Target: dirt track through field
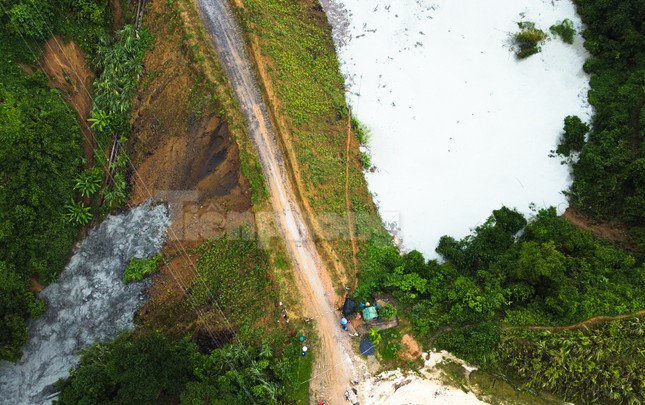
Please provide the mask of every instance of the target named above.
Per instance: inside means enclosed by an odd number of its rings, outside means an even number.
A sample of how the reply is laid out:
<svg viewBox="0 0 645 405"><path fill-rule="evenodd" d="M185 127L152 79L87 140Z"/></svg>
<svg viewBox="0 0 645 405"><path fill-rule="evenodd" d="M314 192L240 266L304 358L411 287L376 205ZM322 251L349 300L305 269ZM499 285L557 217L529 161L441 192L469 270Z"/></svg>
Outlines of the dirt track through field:
<svg viewBox="0 0 645 405"><path fill-rule="evenodd" d="M634 313L611 316L596 316L574 324L558 326L540 326L536 325L526 326L509 326L503 327L503 329L510 330L533 330L556 331L579 329L592 326L599 323L628 318L635 316L640 316L645 315L645 310L640 310Z"/></svg>
<svg viewBox="0 0 645 405"><path fill-rule="evenodd" d="M242 36L230 6L226 0L197 0L205 25L210 34L246 120L249 131L258 153L277 222L294 265L299 288L303 301L311 311L310 315L316 319L319 345L313 348L316 360L311 383L312 401L324 401L329 404L345 403L344 394L350 387L350 380L358 378L357 360L352 351L348 335L339 328L339 321L330 297L333 292L329 276L318 253L297 201L281 152L250 62L248 58Z"/></svg>

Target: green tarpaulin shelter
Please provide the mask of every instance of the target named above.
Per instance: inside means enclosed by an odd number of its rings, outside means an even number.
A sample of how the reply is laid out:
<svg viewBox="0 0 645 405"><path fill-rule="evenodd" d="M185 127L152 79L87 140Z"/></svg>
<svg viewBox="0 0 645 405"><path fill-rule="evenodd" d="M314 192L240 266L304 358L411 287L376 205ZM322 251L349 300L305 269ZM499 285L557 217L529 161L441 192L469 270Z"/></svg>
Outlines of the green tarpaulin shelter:
<svg viewBox="0 0 645 405"><path fill-rule="evenodd" d="M370 307L366 307L362 312L363 317L365 321L370 321L379 317L376 308L377 307L372 306Z"/></svg>

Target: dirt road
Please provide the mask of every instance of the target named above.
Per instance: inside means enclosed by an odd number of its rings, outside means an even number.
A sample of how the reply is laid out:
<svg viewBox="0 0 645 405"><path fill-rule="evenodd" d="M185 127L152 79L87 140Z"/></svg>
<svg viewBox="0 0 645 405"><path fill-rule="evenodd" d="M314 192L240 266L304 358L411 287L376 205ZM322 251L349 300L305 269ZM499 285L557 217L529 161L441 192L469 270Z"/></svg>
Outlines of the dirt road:
<svg viewBox="0 0 645 405"><path fill-rule="evenodd" d="M350 381L359 377L359 366L351 348L348 335L342 331L329 294L322 280L327 279L324 266L314 244L293 190L276 137L245 49L242 35L227 0L196 0L206 27L212 38L246 120L253 141L258 152L276 218L293 262L302 297L312 308L316 320L320 346L315 348L316 364L312 377L312 401L324 401L330 404L345 403L344 393L350 386Z"/></svg>

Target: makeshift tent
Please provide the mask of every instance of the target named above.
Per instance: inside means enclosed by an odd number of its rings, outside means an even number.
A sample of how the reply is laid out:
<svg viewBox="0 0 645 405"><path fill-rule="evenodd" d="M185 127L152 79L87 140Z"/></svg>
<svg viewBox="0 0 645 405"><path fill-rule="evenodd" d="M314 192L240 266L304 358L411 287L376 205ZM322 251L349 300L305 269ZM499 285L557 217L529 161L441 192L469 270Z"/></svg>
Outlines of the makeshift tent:
<svg viewBox="0 0 645 405"><path fill-rule="evenodd" d="M351 317L353 314L357 312L357 305L355 301L347 297L343 306L342 311L343 316L347 317Z"/></svg>
<svg viewBox="0 0 645 405"><path fill-rule="evenodd" d="M367 307L362 311L363 317L365 321L370 321L374 319L378 318L378 315L376 307L372 306L371 307Z"/></svg>
<svg viewBox="0 0 645 405"><path fill-rule="evenodd" d="M364 336L361 340L359 345L360 351L361 354L366 356L371 355L373 355L375 351L375 346L371 341L368 336Z"/></svg>

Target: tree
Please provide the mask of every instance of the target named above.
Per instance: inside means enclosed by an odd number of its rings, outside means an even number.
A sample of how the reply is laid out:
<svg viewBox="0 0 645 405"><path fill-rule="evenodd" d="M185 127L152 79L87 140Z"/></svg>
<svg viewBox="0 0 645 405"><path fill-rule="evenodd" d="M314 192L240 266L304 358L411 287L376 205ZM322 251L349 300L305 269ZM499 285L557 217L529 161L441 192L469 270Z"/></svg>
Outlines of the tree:
<svg viewBox="0 0 645 405"><path fill-rule="evenodd" d="M576 33L573 22L569 19L565 19L557 24L551 26L550 31L555 35L560 37L565 43L569 44L573 44L573 40Z"/></svg>
<svg viewBox="0 0 645 405"><path fill-rule="evenodd" d="M20 347L26 339L26 320L41 313L43 306L29 291L30 278L34 278L43 284L50 283L65 266L77 234L76 226L66 222L64 205L74 196L74 181L81 169L81 137L76 116L63 100L59 92L48 88L42 74L27 76L14 62L25 59L15 44L24 44L19 36L8 35L4 27L0 27L0 116L0 261L5 266L0 284L0 302L5 297L12 300L0 303L0 359L16 359L20 354ZM5 0L0 0L5 7L9 7Z"/></svg>
<svg viewBox="0 0 645 405"><path fill-rule="evenodd" d="M83 353L78 367L71 371L69 379L61 384L60 403L156 403L162 394L177 398L184 389L186 383L194 378L193 372L198 358L196 346L187 340L174 341L156 332L136 337L126 334L109 343L96 345Z"/></svg>
<svg viewBox="0 0 645 405"><path fill-rule="evenodd" d="M580 118L576 116L567 116L564 120L564 130L558 146L556 150L557 153L564 156L569 156L573 152L578 152L584 147L585 137L589 130L588 124L582 122Z"/></svg>
<svg viewBox="0 0 645 405"><path fill-rule="evenodd" d="M6 14L10 17L7 25L10 31L18 35L22 35L37 39L43 39L51 35L51 28L53 11L50 2L45 0L22 0L14 3L8 10ZM4 10L8 5L2 4ZM0 3L6 3L2 0Z"/></svg>
<svg viewBox="0 0 645 405"><path fill-rule="evenodd" d="M12 266L5 262L0 261L0 359L15 361L20 358L22 351L22 345L27 341L26 318L38 316L43 310L44 306L43 302L38 300L35 296L28 288L24 280L15 270Z"/></svg>

